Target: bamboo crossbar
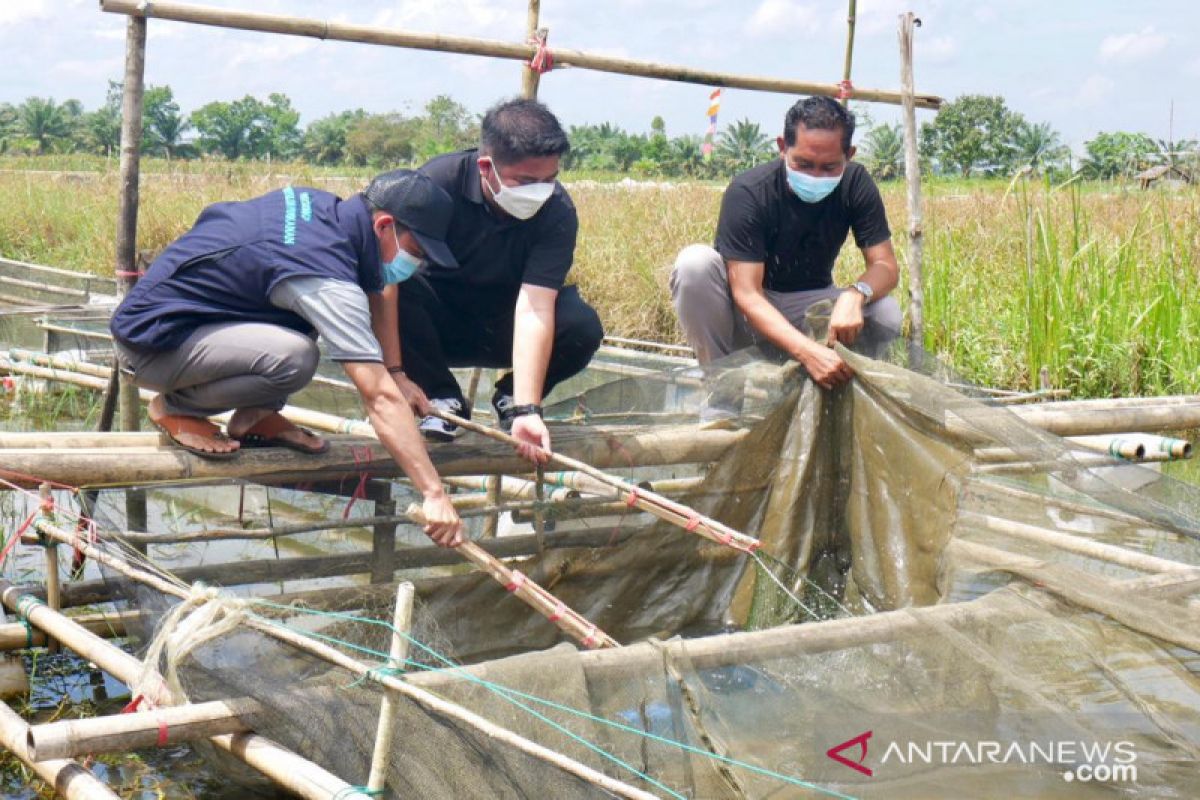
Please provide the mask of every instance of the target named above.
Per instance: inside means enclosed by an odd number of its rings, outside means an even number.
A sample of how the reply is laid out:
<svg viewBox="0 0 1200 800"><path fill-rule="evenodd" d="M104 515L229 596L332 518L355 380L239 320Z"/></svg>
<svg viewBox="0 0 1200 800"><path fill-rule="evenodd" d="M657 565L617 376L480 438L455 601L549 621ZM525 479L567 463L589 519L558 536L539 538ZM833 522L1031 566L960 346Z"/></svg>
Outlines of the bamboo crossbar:
<svg viewBox="0 0 1200 800"><path fill-rule="evenodd" d="M261 705L250 697L155 708L147 711L89 718L64 720L30 726L26 738L27 749L32 759L39 761L159 747L209 738L215 735L247 732L250 728L243 720L261 711Z"/></svg>
<svg viewBox="0 0 1200 800"><path fill-rule="evenodd" d="M431 34L325 20L250 12L171 2L131 0L101 0L101 9L106 12L229 28L351 42L528 61L538 52L536 45L466 37ZM687 83L790 94L820 95L838 97L843 90L838 84L809 82L728 73L583 52L573 49L553 47L554 65ZM900 92L857 88L852 91L854 100L896 104L901 102ZM917 95L914 102L922 108L935 109L940 107L943 99L932 95Z"/></svg>
<svg viewBox="0 0 1200 800"><path fill-rule="evenodd" d="M298 632L266 620L247 617L244 624L248 627L344 669L360 677L371 680L408 697L434 713L450 717L514 748L618 795L639 800L652 800L652 795L601 773L562 754L537 744L474 713L463 707L389 675L385 675L331 647ZM136 567L100 548L85 542L76 544L90 558L133 580L170 596L185 599L190 595L187 590L163 578ZM71 542L74 536L42 521L37 527L49 536L62 542ZM342 794L350 787L341 787L332 792L340 797L353 796ZM97 637L96 642L105 647L112 646ZM39 604L38 609L58 614ZM133 656L125 656L137 663ZM0 582L1 589L6 582Z"/></svg>
<svg viewBox="0 0 1200 800"><path fill-rule="evenodd" d="M7 749L55 791L57 795L70 800L117 800L118 796L106 784L77 762L64 758L37 762L27 750L25 741L29 725L5 703L0 702L0 745Z"/></svg>

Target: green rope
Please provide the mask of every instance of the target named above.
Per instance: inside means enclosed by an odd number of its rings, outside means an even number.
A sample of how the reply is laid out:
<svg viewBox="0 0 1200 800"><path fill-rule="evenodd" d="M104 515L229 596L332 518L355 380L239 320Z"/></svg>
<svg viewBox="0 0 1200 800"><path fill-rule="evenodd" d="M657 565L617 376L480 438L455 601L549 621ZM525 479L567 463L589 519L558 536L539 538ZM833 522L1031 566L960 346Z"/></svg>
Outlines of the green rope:
<svg viewBox="0 0 1200 800"><path fill-rule="evenodd" d="M501 692L496 692L501 698L525 711L569 738L670 795L677 800L688 800L685 796L674 791L665 785L614 755L535 710ZM350 649L377 656L388 657L387 655L369 648L313 632L303 632L304 635L341 645ZM314 615L325 615L382 625L400 634L413 643L424 648L424 645L388 623L365 618L313 610ZM286 627L276 621L258 617L262 621L280 627ZM363 674L362 679L370 677L379 670L373 669ZM425 668L428 667L406 659L406 663Z"/></svg>
<svg viewBox="0 0 1200 800"><path fill-rule="evenodd" d="M363 795L371 797L377 797L385 794L385 789L372 790L365 786L347 786L332 795L331 800L342 800L353 797L356 795Z"/></svg>
<svg viewBox="0 0 1200 800"><path fill-rule="evenodd" d="M273 608L379 626L401 635L412 644L448 666L437 668L405 658L406 666L431 672L452 673L489 690L581 743L676 797L681 796L558 724L519 701L526 700L602 725L752 772L842 800L856 800L852 797L791 776L703 749L546 699L482 679L465 670L437 651L385 621L350 614L286 606L259 600L254 603ZM304 632L304 634L378 657L388 657L383 652L313 632ZM282 625L272 620L265 620L273 624Z"/></svg>

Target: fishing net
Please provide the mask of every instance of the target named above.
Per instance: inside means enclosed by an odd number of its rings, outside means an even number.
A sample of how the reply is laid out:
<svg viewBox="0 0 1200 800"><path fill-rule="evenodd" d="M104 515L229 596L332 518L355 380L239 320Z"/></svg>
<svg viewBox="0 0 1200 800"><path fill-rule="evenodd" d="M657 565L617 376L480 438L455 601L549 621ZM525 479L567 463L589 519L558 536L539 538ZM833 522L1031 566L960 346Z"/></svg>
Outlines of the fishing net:
<svg viewBox="0 0 1200 800"><path fill-rule="evenodd" d="M589 652L487 575L447 553L433 553L417 527L397 526L397 579L412 580L418 596L403 679L511 731L659 797L1190 797L1200 742L1200 610L1200 491L1154 470L1094 453L1031 425L1027 414L955 386L956 378L923 353L897 350L881 361L843 351L858 376L844 389L821 391L797 371L750 350L705 370L689 365L587 377L550 408L556 445L602 451L625 479L670 488L680 503L763 542L752 555L633 510L624 494L587 484L580 499L542 504L544 532L509 514L499 525L511 565L625 646ZM180 691L190 702L250 696L259 706L246 723L357 787L366 783L387 669L396 583L366 584L373 523L244 542L206 541L150 544L145 554L119 534L126 528L122 492L102 491L90 512L99 523L99 544L168 582L171 592L96 566L66 593L81 603L117 590L120 604L143 612L133 631L142 648L184 628L190 630L186 656L168 648L153 666L178 669ZM591 797L609 792L495 738L463 718L402 697L394 727L386 797ZM367 516L414 499L403 481L355 502L305 489L228 483L149 487L150 530L167 534ZM272 636L277 625L377 668L365 679ZM729 441L712 463L683 463L669 453L707 437ZM452 445L457 460L499 458L507 449L470 434ZM214 750L212 757L251 788L265 788ZM742 401L732 414L712 415L731 396ZM482 536L487 517L470 521L471 536ZM235 614L242 624L205 638ZM190 597L186 614L172 614L180 595ZM580 517L586 502L611 504Z"/></svg>

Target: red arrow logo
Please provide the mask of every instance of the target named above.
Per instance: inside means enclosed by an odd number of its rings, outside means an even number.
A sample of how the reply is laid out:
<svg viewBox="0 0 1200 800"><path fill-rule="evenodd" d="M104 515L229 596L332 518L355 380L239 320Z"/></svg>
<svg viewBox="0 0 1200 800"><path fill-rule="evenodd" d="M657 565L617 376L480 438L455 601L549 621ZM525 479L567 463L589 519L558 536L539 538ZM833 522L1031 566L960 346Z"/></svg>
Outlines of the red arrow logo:
<svg viewBox="0 0 1200 800"><path fill-rule="evenodd" d="M873 731L867 731L861 734L834 746L827 750L826 755L830 758L869 777L874 775L870 768L862 765L867 755L867 741L872 737ZM842 755L842 751L855 746L859 747L861 751L857 761L852 761Z"/></svg>

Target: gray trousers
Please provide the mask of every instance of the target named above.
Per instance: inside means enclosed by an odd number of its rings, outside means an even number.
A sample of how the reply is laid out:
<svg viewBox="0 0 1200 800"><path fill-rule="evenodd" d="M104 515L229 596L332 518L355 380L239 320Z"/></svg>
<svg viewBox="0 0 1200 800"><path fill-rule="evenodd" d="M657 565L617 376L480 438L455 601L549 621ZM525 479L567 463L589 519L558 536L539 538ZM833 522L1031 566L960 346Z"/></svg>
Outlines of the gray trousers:
<svg viewBox="0 0 1200 800"><path fill-rule="evenodd" d="M744 316L735 306L729 285L726 265L720 254L707 244L693 244L684 248L677 257L669 281L672 300L683 329L701 364L706 364L745 347L757 344L769 351L779 351L752 329ZM882 356L892 341L899 335L902 318L899 303L889 295L864 307L864 327L853 349L874 357ZM835 300L844 289L837 287L791 292L764 291L768 301L799 329L810 334L805 322L805 316L810 307L822 300Z"/></svg>
<svg viewBox="0 0 1200 800"><path fill-rule="evenodd" d="M284 327L262 323L217 323L199 327L176 349L164 351L147 350L116 343L116 348L122 369L132 374L135 385L162 393L167 414L189 416L208 416L242 408L282 408L290 394L301 389L311 381L319 362L319 351L313 338Z"/></svg>

